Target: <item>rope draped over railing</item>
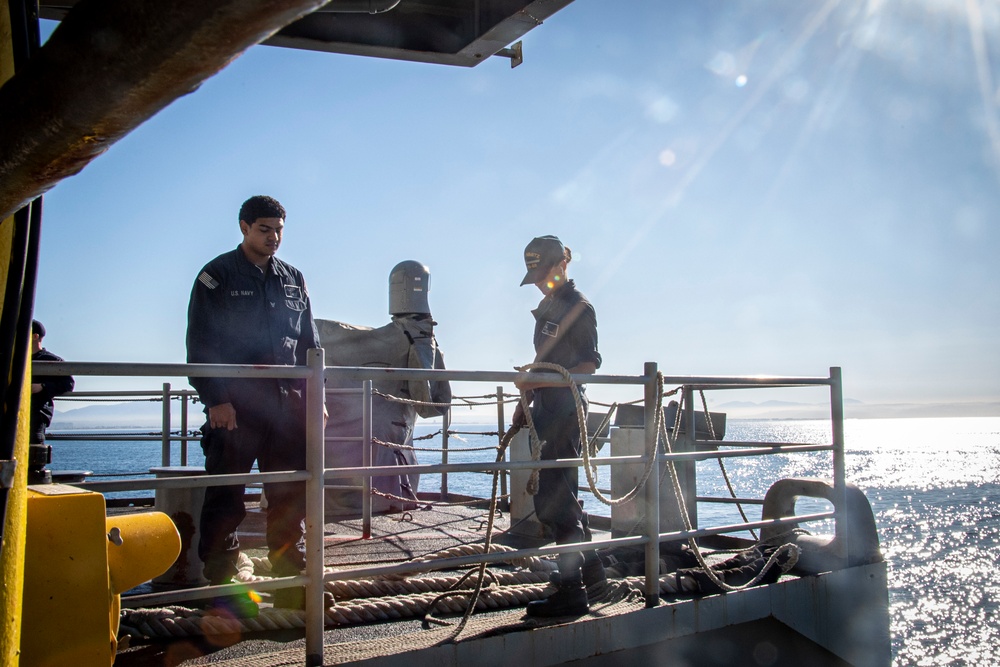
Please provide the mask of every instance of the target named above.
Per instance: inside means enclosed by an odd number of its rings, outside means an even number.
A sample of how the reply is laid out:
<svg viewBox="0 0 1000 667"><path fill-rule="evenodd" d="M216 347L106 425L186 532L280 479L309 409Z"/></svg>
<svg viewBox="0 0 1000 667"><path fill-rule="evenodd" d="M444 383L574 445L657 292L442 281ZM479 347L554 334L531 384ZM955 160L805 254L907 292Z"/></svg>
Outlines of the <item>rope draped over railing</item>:
<svg viewBox="0 0 1000 667"><path fill-rule="evenodd" d="M788 553L788 560L780 566L783 572L789 571L796 563L801 552L797 545L790 543L784 544L773 551L758 574L745 584L734 586L727 583L715 572L707 562L696 539L689 537L688 543L702 570L711 581L722 590L729 592L742 590L754 586L762 580L783 554ZM674 461L668 458L666 464L685 530L690 532L693 528ZM673 453L673 442L662 420L658 419L659 436L667 449L667 453ZM683 401L682 396L682 404L678 406L676 421L679 423ZM693 424L688 427L693 431ZM678 432L675 426L674 434Z"/></svg>
<svg viewBox="0 0 1000 667"><path fill-rule="evenodd" d="M596 480L597 466L591 463L592 457L596 457L592 441L588 436L586 413L579 389L568 370L557 364L545 362L534 362L516 369L525 372L532 370L548 370L561 374L566 381L576 403L576 415L583 455L585 472L590 490L599 501L610 506L621 504L632 500L644 486L655 464L655 459L648 460L636 486L618 499L607 498L599 488ZM521 392L521 405L529 430L529 438L532 461L539 461L545 443L538 436L531 413L527 392ZM538 491L538 469L534 469L527 484L527 490L530 495L536 495ZM660 375L656 414L660 415L662 411L662 375ZM603 425L598 431L603 430Z"/></svg>
<svg viewBox="0 0 1000 667"><path fill-rule="evenodd" d="M591 443L587 436L586 415L578 387L567 370L559 365L543 362L536 362L516 369L523 372L535 369L553 371L561 374L568 384L576 404L576 413L581 442L586 444L582 448L584 468L591 493L606 505L617 505L628 501L635 497L647 482L656 461L656 457L650 457L639 480L631 490L617 499L607 498L599 489L595 479L596 466L591 464ZM798 560L800 549L796 544L788 543L777 548L769 557L761 570L750 582L737 586L729 585L712 569L705 559L700 547L694 538L688 538L689 545L703 571L713 584L726 591L743 590L760 582L781 556L787 553L788 558L781 566L783 572L790 570ZM668 430L663 416L662 401L665 395L672 395L678 392L680 387L664 393L662 373L657 373L656 384L657 401L654 412L654 428L657 434L657 451L663 446L666 453L673 453L673 445L680 430L680 423L684 405L683 392L677 409L673 428ZM668 458L665 468L670 475L673 489L680 511L685 529L689 532L693 529L674 461ZM543 444L538 437L529 409L527 392L521 392L521 404L530 432L532 460L539 460ZM533 495L538 491L538 470L535 469L528 483L528 492ZM704 410L711 437L715 439L714 428L704 395L701 391ZM737 497L720 456L719 462L732 497ZM739 510L745 522L749 522L740 504ZM693 433L695 424L688 426Z"/></svg>

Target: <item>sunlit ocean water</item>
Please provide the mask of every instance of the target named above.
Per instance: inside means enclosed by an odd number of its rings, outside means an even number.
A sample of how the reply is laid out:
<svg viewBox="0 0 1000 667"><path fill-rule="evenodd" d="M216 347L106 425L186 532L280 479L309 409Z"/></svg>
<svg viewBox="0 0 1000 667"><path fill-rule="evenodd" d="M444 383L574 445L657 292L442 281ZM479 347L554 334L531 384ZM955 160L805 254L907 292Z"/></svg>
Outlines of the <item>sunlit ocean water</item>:
<svg viewBox="0 0 1000 667"><path fill-rule="evenodd" d="M914 665L1000 665L1000 499L1000 418L926 418L846 421L847 478L865 491L875 512L882 551L889 564L889 587L893 664L899 667ZM53 441L53 470L86 469L96 473L142 473L161 463L159 442ZM831 458L826 452L726 460L726 468L739 497L761 497L774 480L790 476L832 476ZM730 420L725 440L810 443L830 443L828 421ZM459 425L452 428L464 432L450 439L451 462L493 460L493 453L461 451L496 443L498 437L463 433L494 430L490 427ZM728 495L716 461L699 462L699 495ZM481 496L489 493L490 479L481 474L450 475L448 482L451 492ZM740 520L735 507L702 503L698 509L701 526L735 523ZM589 512L608 515L610 510L587 492L582 494ZM440 477L424 475L420 490L439 490ZM191 443L188 465L204 464L197 443ZM420 462L439 462L438 453L420 452ZM602 467L599 486L609 487L607 468ZM811 532L832 532L832 526L810 525ZM799 511L827 509L818 501L814 509L800 502ZM434 425L420 425L418 434L435 431ZM430 448L439 446L436 440L415 443ZM749 507L751 519L759 517L759 507ZM181 463L175 446L172 465Z"/></svg>

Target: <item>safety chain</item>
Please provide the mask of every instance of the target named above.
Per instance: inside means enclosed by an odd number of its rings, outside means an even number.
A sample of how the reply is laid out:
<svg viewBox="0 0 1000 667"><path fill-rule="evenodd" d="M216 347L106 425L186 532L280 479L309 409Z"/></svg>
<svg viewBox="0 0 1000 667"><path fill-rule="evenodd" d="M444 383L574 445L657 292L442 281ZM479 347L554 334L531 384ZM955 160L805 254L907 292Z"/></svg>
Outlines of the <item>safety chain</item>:
<svg viewBox="0 0 1000 667"><path fill-rule="evenodd" d="M462 397L453 397L453 400L461 401L461 403L451 403L420 401L400 397L377 390L373 388L372 393L383 398L388 401L394 402L406 405L447 408L454 407L496 406L497 401L481 402L475 402L469 399ZM470 398L490 398L496 394ZM501 401L506 403L511 401Z"/></svg>
<svg viewBox="0 0 1000 667"><path fill-rule="evenodd" d="M380 491L372 487L371 491L372 495L381 497L387 499L417 504L426 508L439 507L462 506L466 506L489 502L490 498L485 498L463 501L450 502L428 501L404 497ZM510 499L510 494L498 495L498 499Z"/></svg>
<svg viewBox="0 0 1000 667"><path fill-rule="evenodd" d="M389 442L373 437L371 439L372 443L391 449L432 452L456 451L455 450L442 448L426 448ZM499 448L496 446L482 446L484 447L465 448L461 448L461 452L486 451L495 451Z"/></svg>
<svg viewBox="0 0 1000 667"><path fill-rule="evenodd" d="M429 628L431 624L448 625L447 622L434 618L432 614L435 606L441 602L454 597L468 597L469 600L462 618L451 634L439 643L443 644L452 642L459 636L467 624L473 612L480 603L480 598L487 569L486 562L482 561L476 569L476 581L474 589L471 593L456 591L451 591L444 593L433 600L427 608L422 627ZM499 469L492 472L491 500L484 541L482 548L484 553L490 553L493 548L492 541L495 517L497 513L498 497L497 491L499 476ZM507 449L518 429L512 425L502 438L496 460L498 464L503 461ZM492 588L487 599L494 597Z"/></svg>
<svg viewBox="0 0 1000 667"><path fill-rule="evenodd" d="M71 394L62 395L55 397L58 401L81 402L111 402L115 403L130 402L163 402L162 394L143 398L137 398L115 397L111 396L103 397L90 397ZM177 395L170 395L168 400L177 401L189 401L193 403L200 402L196 395L185 396Z"/></svg>

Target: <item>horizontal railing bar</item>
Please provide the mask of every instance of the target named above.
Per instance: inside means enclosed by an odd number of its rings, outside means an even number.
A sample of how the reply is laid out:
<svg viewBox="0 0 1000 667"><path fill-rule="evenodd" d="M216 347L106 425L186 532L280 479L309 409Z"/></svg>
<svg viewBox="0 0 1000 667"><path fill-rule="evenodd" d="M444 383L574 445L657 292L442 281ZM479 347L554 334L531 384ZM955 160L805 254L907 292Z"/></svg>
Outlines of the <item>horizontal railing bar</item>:
<svg viewBox="0 0 1000 667"><path fill-rule="evenodd" d="M246 593L247 583L238 583L190 588L179 590L121 596L122 608L140 608L146 606L165 605L190 600L242 593ZM287 588L294 586L302 586L308 584L308 578L303 574L266 580L262 579L253 582L252 587L255 591L266 591Z"/></svg>
<svg viewBox="0 0 1000 667"><path fill-rule="evenodd" d="M311 372L304 366L203 364L48 361L35 363L38 369L48 375L174 376L179 377L237 377L252 376L266 378L307 378ZM513 382L522 379L526 373L512 371L465 371L442 369L380 368L368 367L328 367L324 369L326 377L361 381L380 375L391 375L394 379L411 380L497 381ZM750 387L794 387L831 385L831 379L827 377L777 377L715 376L663 376L663 383L691 386L696 389L716 389ZM578 383L617 385L643 385L649 378L640 376L576 374L570 377ZM562 382L562 374L541 372L531 374L532 380Z"/></svg>
<svg viewBox="0 0 1000 667"><path fill-rule="evenodd" d="M834 445L826 443L805 443L749 441L702 441L700 440L695 443L698 445L705 445L729 447L771 448L797 446L820 446L831 450Z"/></svg>
<svg viewBox="0 0 1000 667"><path fill-rule="evenodd" d="M154 402L158 399L162 400L163 391L149 390L123 390L121 391L74 391L54 397L57 400L63 400L72 398L123 397L146 397L150 398L150 402ZM171 389L168 395L175 396L196 396L198 392L191 389ZM40 364L43 362L35 362L35 364Z"/></svg>
<svg viewBox="0 0 1000 667"><path fill-rule="evenodd" d="M719 458L732 458L761 456L773 454L815 452L833 450L831 445L783 445L777 444L772 446L722 451L705 451L665 454L662 458L670 460L707 460Z"/></svg>
<svg viewBox="0 0 1000 667"><path fill-rule="evenodd" d="M306 471L278 471L223 475L206 475L165 477L139 480L107 481L96 481L71 484L75 487L102 492L107 492L170 488L190 488L259 483L268 483L304 481L310 476Z"/></svg>
<svg viewBox="0 0 1000 667"><path fill-rule="evenodd" d="M432 474L442 472L486 472L510 470L523 470L573 467L582 465L582 459L555 459L553 460L538 461L476 462L440 464L418 464L405 466L405 474ZM333 479L342 477L371 475L372 476L399 475L401 470L400 466L391 465L387 466L353 467L349 468L329 468L325 470L325 479ZM594 458L593 462L597 465L610 465L614 463L641 463L646 459L640 455Z"/></svg>
<svg viewBox="0 0 1000 667"><path fill-rule="evenodd" d="M511 382L524 379L527 374L515 371L468 371L444 369L387 368L375 367L336 367L326 366L325 373L327 380L350 381L361 382L382 375L390 376L395 380L432 380L502 382ZM642 376L636 376L575 374L570 376L573 381L582 384L640 385L647 380ZM540 372L531 374L532 381L565 383L563 376L557 373Z"/></svg>
<svg viewBox="0 0 1000 667"><path fill-rule="evenodd" d="M34 362L33 367L47 375L123 376L146 377L216 377L235 378L244 377L267 378L304 379L309 377L311 372L306 366L272 365L231 365L227 364L133 363L111 362Z"/></svg>
<svg viewBox="0 0 1000 667"><path fill-rule="evenodd" d="M135 434L116 434L112 435L106 434L99 434L95 435L68 433L70 434L46 432L46 440L78 440L85 441L89 440L102 441L144 441L163 442L163 437L159 435ZM180 435L170 434L167 439L171 441L194 440L200 440L201 435Z"/></svg>
<svg viewBox="0 0 1000 667"><path fill-rule="evenodd" d="M659 541L671 541L737 532L760 528L795 524L834 518L836 513L832 511L826 512L752 522L700 529L659 533Z"/></svg>
<svg viewBox="0 0 1000 667"><path fill-rule="evenodd" d="M751 498L716 497L714 496L697 496L695 501L709 503L732 504L746 504L763 505L763 499Z"/></svg>
<svg viewBox="0 0 1000 667"><path fill-rule="evenodd" d="M695 391L712 390L725 390L740 389L764 386L770 388L800 388L812 386L827 386L831 384L831 379L824 377L799 377L795 378L780 377L776 378L766 378L760 381L752 378L731 378L727 381L719 382L700 382L698 378L688 378L689 382L669 382L669 384L683 384ZM664 377L664 384L668 384L668 378ZM768 406L761 406L764 410Z"/></svg>

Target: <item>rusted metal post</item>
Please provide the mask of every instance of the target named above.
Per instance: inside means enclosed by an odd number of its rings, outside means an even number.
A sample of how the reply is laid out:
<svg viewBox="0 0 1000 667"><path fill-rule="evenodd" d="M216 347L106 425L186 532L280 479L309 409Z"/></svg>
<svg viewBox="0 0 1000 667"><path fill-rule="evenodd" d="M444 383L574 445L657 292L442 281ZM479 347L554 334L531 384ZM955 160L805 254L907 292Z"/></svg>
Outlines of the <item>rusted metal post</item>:
<svg viewBox="0 0 1000 667"><path fill-rule="evenodd" d="M170 438L171 416L170 403L171 387L171 383L163 383L162 388L162 411L161 434L161 466L171 466L171 443Z"/></svg>

